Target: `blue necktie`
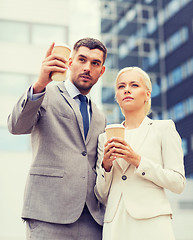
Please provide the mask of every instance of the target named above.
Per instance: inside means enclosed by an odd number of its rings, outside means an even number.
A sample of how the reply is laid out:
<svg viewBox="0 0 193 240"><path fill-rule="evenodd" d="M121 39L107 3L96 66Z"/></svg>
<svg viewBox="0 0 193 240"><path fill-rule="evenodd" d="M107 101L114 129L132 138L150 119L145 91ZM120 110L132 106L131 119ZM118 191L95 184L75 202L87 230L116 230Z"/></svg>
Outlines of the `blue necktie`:
<svg viewBox="0 0 193 240"><path fill-rule="evenodd" d="M87 100L86 96L85 96L81 94L78 95L78 96L80 100L80 109L82 116L83 120L84 132L85 138L85 140L88 132L89 126L89 119L87 105Z"/></svg>

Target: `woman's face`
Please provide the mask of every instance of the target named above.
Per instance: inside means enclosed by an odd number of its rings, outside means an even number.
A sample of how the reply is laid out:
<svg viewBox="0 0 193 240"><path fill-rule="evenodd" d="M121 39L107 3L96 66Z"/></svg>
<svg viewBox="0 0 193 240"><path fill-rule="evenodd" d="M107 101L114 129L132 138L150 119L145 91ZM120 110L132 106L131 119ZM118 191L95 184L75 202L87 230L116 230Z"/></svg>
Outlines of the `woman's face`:
<svg viewBox="0 0 193 240"><path fill-rule="evenodd" d="M125 72L121 74L117 80L116 85L116 98L119 105L124 112L143 111L144 113L145 102L148 101L151 95L150 91L147 88L144 82L140 73L134 70L130 70Z"/></svg>

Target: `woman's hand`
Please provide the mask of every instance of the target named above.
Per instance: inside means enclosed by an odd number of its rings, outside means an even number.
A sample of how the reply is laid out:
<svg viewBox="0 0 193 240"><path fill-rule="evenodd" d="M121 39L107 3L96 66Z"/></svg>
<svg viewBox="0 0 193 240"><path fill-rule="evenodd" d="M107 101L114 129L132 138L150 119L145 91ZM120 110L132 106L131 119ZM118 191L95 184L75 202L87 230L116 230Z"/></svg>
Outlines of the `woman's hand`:
<svg viewBox="0 0 193 240"><path fill-rule="evenodd" d="M138 167L141 160L141 156L136 153L125 140L122 139L117 137L113 137L106 143L108 143L107 147L108 147L109 151L108 153L110 154L109 159L112 159L113 161L117 158L122 158L129 163L135 166L136 167Z"/></svg>
<svg viewBox="0 0 193 240"><path fill-rule="evenodd" d="M105 143L104 150L104 155L102 165L106 172L110 172L111 168L112 168L113 162L116 158L117 157L113 156L112 155L115 150L112 145L111 140L109 140Z"/></svg>

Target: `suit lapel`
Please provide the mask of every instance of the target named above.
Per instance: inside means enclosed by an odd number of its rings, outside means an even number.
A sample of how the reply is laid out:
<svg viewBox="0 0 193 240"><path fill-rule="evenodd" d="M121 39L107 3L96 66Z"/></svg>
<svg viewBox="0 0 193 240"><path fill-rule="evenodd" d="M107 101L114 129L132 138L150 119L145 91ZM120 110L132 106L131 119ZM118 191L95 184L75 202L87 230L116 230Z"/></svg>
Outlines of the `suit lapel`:
<svg viewBox="0 0 193 240"><path fill-rule="evenodd" d="M76 101L72 98L71 98L66 89L63 82L62 82L57 85L57 86L60 92L60 93L67 102L72 109L76 117L79 128L82 135L84 141L84 129L83 125L82 116L80 112L80 110Z"/></svg>
<svg viewBox="0 0 193 240"><path fill-rule="evenodd" d="M96 126L97 113L98 111L95 104L93 104L92 100L90 104L91 110L91 117L90 124L86 140L86 144L88 143L92 135L92 132L93 130Z"/></svg>
<svg viewBox="0 0 193 240"><path fill-rule="evenodd" d="M138 131L137 131L135 136L132 141L132 148L135 152L139 152L140 149L145 141L146 138L149 130L153 122L154 121L147 117L145 117L145 118L139 127ZM123 170L125 173L130 166L130 164L126 165L125 165ZM127 136L125 140L127 141Z"/></svg>
<svg viewBox="0 0 193 240"><path fill-rule="evenodd" d="M146 117L145 118L139 127L139 128L136 134L132 144L133 148L134 151L139 152L139 150L144 142L147 135L150 127L151 127L152 123L152 120L150 118Z"/></svg>

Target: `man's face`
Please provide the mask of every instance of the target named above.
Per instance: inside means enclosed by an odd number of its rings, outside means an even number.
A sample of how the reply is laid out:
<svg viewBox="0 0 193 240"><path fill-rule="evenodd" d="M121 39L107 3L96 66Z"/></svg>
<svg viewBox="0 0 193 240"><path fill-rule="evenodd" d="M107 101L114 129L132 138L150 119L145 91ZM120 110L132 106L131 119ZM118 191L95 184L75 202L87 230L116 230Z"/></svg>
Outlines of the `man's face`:
<svg viewBox="0 0 193 240"><path fill-rule="evenodd" d="M73 53L72 57L69 60L69 69L71 70L70 77L71 82L77 87L82 94L87 94L95 83L98 81L99 77L101 77L105 70L105 66L103 66L103 53L101 50L97 49L92 49L92 50L86 47L82 46L78 49L78 51Z"/></svg>

